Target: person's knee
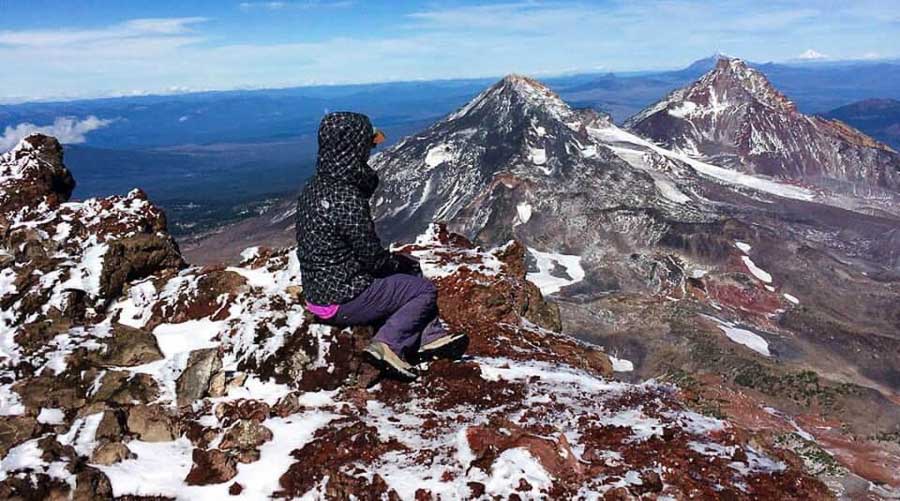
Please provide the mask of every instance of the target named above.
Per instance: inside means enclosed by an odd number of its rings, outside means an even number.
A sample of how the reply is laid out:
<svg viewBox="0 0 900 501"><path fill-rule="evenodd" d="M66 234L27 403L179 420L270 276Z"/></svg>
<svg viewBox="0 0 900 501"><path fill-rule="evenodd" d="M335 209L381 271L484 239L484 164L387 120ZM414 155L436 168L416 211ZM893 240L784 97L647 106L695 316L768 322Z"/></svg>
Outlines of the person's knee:
<svg viewBox="0 0 900 501"><path fill-rule="evenodd" d="M419 285L419 294L422 296L428 297L432 302L436 302L437 296L437 289L435 285L429 280L425 278L418 278L421 282Z"/></svg>

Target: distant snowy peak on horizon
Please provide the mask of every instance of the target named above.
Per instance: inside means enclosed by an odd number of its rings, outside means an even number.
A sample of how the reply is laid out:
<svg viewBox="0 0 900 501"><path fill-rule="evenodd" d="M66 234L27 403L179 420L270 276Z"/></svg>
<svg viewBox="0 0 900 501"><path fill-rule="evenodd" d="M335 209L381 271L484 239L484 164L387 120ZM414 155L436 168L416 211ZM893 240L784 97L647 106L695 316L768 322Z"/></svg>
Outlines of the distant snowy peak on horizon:
<svg viewBox="0 0 900 501"><path fill-rule="evenodd" d="M715 68L690 85L676 90L626 121L627 128L668 148L683 151L716 164L747 173L809 184L835 193L875 197L895 196L900 187L900 155L885 145L840 122L800 113L793 102L772 85L762 73L736 58L720 59Z"/></svg>

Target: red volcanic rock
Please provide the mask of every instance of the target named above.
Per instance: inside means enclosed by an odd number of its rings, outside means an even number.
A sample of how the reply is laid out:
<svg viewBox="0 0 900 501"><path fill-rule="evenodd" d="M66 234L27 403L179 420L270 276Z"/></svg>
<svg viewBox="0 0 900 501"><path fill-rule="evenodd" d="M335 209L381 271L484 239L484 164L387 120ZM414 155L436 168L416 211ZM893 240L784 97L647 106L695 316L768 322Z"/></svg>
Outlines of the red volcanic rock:
<svg viewBox="0 0 900 501"><path fill-rule="evenodd" d="M470 340L468 353L489 356L505 356L518 360L564 360L600 374L612 374L612 366L607 356L597 349L557 333L560 329L558 308L544 301L536 287L525 279L524 248L515 242L492 252L481 251L462 236L449 233L444 226L434 226L422 239L400 250L412 254L422 261L426 274L438 286L438 305L443 319L455 330L468 333ZM453 274L433 273L428 271L435 268L453 269Z"/></svg>
<svg viewBox="0 0 900 501"><path fill-rule="evenodd" d="M503 452L513 448L521 448L529 451L552 476L563 480L578 480L585 472L564 435L559 435L558 440L530 433L511 422L499 419L485 425L468 428L466 432L468 443L476 458L471 464L488 472L495 459Z"/></svg>
<svg viewBox="0 0 900 501"><path fill-rule="evenodd" d="M235 459L228 454L220 450L216 449L205 450L201 449L194 449L193 454L194 465L184 481L189 485L202 485L217 484L225 482L232 478L237 474L236 463Z"/></svg>
<svg viewBox="0 0 900 501"><path fill-rule="evenodd" d="M381 477L376 474L371 481L362 476L344 472L344 467L359 461L368 462L390 451L401 450L406 447L394 440L381 441L377 429L358 422L345 426L336 423L331 427L319 431L313 441L291 454L297 460L280 479L282 490L276 494L282 497L296 497L305 494L324 478L329 477L328 493L341 497L354 496L365 498L374 498L379 495L387 494L388 489Z"/></svg>

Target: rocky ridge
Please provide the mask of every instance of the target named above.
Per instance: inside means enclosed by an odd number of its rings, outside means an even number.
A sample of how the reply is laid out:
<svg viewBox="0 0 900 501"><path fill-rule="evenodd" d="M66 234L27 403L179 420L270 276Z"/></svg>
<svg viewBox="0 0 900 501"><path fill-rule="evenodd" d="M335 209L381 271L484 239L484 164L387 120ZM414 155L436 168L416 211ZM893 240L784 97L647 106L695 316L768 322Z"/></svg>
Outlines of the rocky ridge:
<svg viewBox="0 0 900 501"><path fill-rule="evenodd" d="M765 434L692 410L690 400L673 386L657 382L635 384L613 381L609 358L597 349L560 334L559 312L527 278L526 250L515 241L486 251L436 225L404 249L422 259L424 272L438 284L440 309L452 329L464 329L472 337L468 355L462 361L421 364L421 380L411 384L379 379L356 355L369 334L366 329L340 330L314 323L302 308L302 285L291 249L248 248L238 266L187 267L167 233L162 213L137 190L125 196L68 203L72 183L54 139L32 135L0 161L4 197L0 343L0 497L102 499L132 495L200 499L285 497L390 498L572 497L625 499L635 497L823 498L830 495L825 485L805 472L802 460Z"/></svg>

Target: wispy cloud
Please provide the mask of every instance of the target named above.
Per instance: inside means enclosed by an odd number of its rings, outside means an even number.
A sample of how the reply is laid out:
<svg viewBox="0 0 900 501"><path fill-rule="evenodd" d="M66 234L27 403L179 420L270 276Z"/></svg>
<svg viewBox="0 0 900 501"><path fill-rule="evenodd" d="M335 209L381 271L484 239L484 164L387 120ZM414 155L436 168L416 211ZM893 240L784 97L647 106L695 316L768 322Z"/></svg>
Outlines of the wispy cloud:
<svg viewBox="0 0 900 501"><path fill-rule="evenodd" d="M335 1L328 1L308 0L306 1L258 1L242 2L237 5L239 9L245 11L261 10L272 11L278 11L288 9L310 9L319 7L324 8L340 8L352 6L354 2L349 0Z"/></svg>
<svg viewBox="0 0 900 501"><path fill-rule="evenodd" d="M40 126L27 122L12 126L6 126L3 136L0 136L0 152L6 151L12 148L22 139L33 133L41 133L56 137L62 144L73 144L84 143L88 133L111 124L115 120L101 119L92 115L82 120L72 117L57 117L52 125Z"/></svg>
<svg viewBox="0 0 900 501"><path fill-rule="evenodd" d="M182 18L155 18L135 19L101 29L73 30L32 30L12 31L8 30L0 31L0 46L5 45L13 48L28 49L41 49L62 48L74 44L80 44L84 45L133 40L144 40L158 38L167 38L190 33L192 25L204 22L207 18L199 17L184 17Z"/></svg>
<svg viewBox="0 0 900 501"><path fill-rule="evenodd" d="M267 2L242 2L239 4L239 8L246 11L255 9L270 10L279 10L283 9L286 5L286 3L282 1L271 1Z"/></svg>

